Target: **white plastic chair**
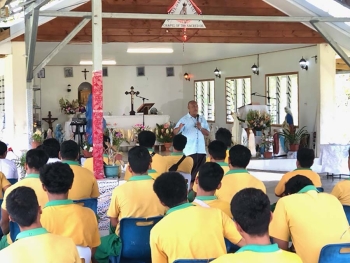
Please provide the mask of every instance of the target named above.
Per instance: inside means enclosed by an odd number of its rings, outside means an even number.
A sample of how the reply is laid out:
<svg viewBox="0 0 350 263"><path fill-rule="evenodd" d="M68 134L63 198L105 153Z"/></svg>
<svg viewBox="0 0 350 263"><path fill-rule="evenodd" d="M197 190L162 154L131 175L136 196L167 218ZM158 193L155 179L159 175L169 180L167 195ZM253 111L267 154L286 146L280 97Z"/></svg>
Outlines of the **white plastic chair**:
<svg viewBox="0 0 350 263"><path fill-rule="evenodd" d="M190 190L191 178L191 174L180 172L180 173L187 181L188 192Z"/></svg>
<svg viewBox="0 0 350 263"><path fill-rule="evenodd" d="M76 246L77 249L79 254L80 258L84 259L85 263L91 263L91 255L92 253L90 248L88 247Z"/></svg>

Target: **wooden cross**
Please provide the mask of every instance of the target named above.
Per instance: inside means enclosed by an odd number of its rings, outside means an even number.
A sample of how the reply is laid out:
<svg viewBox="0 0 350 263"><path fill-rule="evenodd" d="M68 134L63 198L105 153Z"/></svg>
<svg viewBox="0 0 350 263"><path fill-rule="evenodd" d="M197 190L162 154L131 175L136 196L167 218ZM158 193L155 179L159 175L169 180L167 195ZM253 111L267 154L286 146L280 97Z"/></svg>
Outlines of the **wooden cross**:
<svg viewBox="0 0 350 263"><path fill-rule="evenodd" d="M90 71L85 70L87 69L85 67L84 71L81 72L84 73L85 81L86 79L86 73Z"/></svg>
<svg viewBox="0 0 350 263"><path fill-rule="evenodd" d="M130 92L126 91L125 94L127 95L131 95L131 108L130 115L135 115L134 106L134 95L136 95L136 96L140 94L139 90L138 92L137 90L135 93L133 85L130 89Z"/></svg>
<svg viewBox="0 0 350 263"><path fill-rule="evenodd" d="M50 128L53 132L53 125L52 127L53 121L54 123L57 119L58 121L58 118L52 118L51 111L49 111L48 114L48 118L42 118L42 120L43 120L49 124L49 130Z"/></svg>

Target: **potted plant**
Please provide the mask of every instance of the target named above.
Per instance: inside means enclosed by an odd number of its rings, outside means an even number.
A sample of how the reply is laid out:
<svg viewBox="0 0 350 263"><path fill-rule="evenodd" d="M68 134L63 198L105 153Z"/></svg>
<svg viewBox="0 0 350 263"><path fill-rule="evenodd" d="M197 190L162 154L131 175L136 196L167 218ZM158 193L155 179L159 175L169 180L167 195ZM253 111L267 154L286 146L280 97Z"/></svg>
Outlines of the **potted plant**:
<svg viewBox="0 0 350 263"><path fill-rule="evenodd" d="M270 151L272 146L273 146L273 138L268 134L267 136L265 135L262 136L261 139L260 149L262 149L262 152L265 159L271 159L273 153Z"/></svg>
<svg viewBox="0 0 350 263"><path fill-rule="evenodd" d="M284 137L285 139L285 144L288 145L289 145L289 150L294 152L297 151L298 151L300 143L304 136L306 136L308 133L306 129L306 126L305 126L298 130L292 131L291 131L288 129L283 129L283 131L278 133L280 135Z"/></svg>
<svg viewBox="0 0 350 263"><path fill-rule="evenodd" d="M83 148L83 154L85 158L91 158L93 155L93 146L88 143L88 141L84 141L82 146Z"/></svg>
<svg viewBox="0 0 350 263"><path fill-rule="evenodd" d="M26 157L26 152L28 151L23 150L21 155L19 156L18 157L15 153L16 156L16 160L15 158L14 162L16 166L16 167L20 169L20 179L24 178L26 173L25 169ZM10 150L14 153L12 150L12 149Z"/></svg>
<svg viewBox="0 0 350 263"><path fill-rule="evenodd" d="M43 135L42 133L38 128L32 136L32 141L31 145L33 149L37 148L41 144L43 140Z"/></svg>
<svg viewBox="0 0 350 263"><path fill-rule="evenodd" d="M158 143L159 142L164 144L165 148L166 151L170 151L170 148L172 145L174 135L173 132L174 128L174 124L170 122L168 122L162 125L156 124L155 132Z"/></svg>

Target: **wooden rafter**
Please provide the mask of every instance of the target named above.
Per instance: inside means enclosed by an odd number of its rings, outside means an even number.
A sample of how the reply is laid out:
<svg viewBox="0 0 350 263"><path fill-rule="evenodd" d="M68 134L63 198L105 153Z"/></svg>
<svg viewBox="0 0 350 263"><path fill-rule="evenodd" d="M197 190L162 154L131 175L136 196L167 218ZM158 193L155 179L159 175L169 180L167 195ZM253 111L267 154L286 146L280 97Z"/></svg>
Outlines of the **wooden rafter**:
<svg viewBox="0 0 350 263"><path fill-rule="evenodd" d="M344 59L338 58L340 59L336 59L336 70L339 71L350 71L350 67L342 60Z"/></svg>

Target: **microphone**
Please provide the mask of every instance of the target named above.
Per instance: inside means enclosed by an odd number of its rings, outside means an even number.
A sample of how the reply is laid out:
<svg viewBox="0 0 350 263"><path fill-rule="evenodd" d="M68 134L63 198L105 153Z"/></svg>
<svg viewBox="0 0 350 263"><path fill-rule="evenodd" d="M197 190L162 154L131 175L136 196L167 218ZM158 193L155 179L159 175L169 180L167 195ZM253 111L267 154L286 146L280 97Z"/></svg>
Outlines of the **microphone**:
<svg viewBox="0 0 350 263"><path fill-rule="evenodd" d="M196 119L198 123L199 118L199 114L197 114Z"/></svg>

